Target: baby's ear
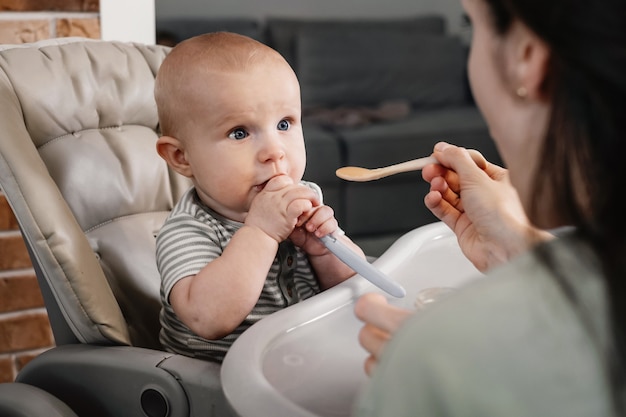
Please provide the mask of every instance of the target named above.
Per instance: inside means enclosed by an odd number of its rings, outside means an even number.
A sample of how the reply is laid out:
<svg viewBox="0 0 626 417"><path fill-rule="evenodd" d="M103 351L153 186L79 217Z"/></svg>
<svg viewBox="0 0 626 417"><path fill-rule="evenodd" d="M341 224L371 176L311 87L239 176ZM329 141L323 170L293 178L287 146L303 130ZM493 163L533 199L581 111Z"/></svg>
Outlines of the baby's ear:
<svg viewBox="0 0 626 417"><path fill-rule="evenodd" d="M167 162L170 167L180 174L187 177L192 177L192 171L189 163L187 160L183 144L176 138L168 136L161 136L157 141L156 148L159 155Z"/></svg>

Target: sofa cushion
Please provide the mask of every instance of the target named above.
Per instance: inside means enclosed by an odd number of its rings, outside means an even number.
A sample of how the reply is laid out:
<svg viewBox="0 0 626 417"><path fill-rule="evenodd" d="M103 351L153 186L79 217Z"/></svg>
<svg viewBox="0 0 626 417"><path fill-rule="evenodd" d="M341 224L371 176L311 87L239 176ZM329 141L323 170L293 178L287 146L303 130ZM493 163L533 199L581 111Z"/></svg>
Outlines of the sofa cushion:
<svg viewBox="0 0 626 417"><path fill-rule="evenodd" d="M238 18L226 19L186 18L171 18L167 19L159 19L155 22L157 37L166 37L171 38L175 42L179 42L188 38L209 32L226 31L242 34L258 40L262 40L262 33L258 21L254 19Z"/></svg>
<svg viewBox="0 0 626 417"><path fill-rule="evenodd" d="M383 123L357 129L342 129L337 131L342 140L347 157L345 164L374 168L401 162L411 159L429 155L435 143L442 140L462 146L479 150L490 162L501 163L497 149L489 134L487 126L479 112L474 106L417 112L401 122ZM344 229L353 238L378 234L400 233L437 220L425 206L423 200L430 187L422 178L420 172L409 172L367 183L344 182Z"/></svg>
<svg viewBox="0 0 626 417"><path fill-rule="evenodd" d="M410 35L394 29L340 31L334 30L302 30L298 36L297 50L298 74L301 84L304 107L348 105L376 105L389 100L406 100L414 106L435 107L464 104L467 100L465 85L465 48L458 37L419 34Z"/></svg>
<svg viewBox="0 0 626 417"><path fill-rule="evenodd" d="M430 34L443 35L446 31L445 18L440 15L422 15L413 17L397 19L305 19L270 17L266 22L265 41L284 56L289 63L297 70L296 53L296 40L299 33L304 30L310 30L316 32L323 32L331 30L337 32L348 33L355 30L361 33L373 30L392 30L410 35L421 34Z"/></svg>
<svg viewBox="0 0 626 417"><path fill-rule="evenodd" d="M335 176L335 171L342 166L343 160L341 147L341 143L337 135L315 124L303 122L303 129L305 141L307 157L307 161L306 170L304 176L306 180L313 181L319 184L338 183L342 182Z"/></svg>
<svg viewBox="0 0 626 417"><path fill-rule="evenodd" d="M417 227L436 221L436 217L426 208L423 200L429 189L427 184L418 173L406 173L407 181L399 182L394 182L392 177L384 178L377 181L365 183L353 183L346 187L344 192L345 200L345 221L341 226L352 239L357 240L378 235L383 236L391 234L403 234Z"/></svg>
<svg viewBox="0 0 626 417"><path fill-rule="evenodd" d="M473 106L465 106L423 111L416 111L409 117L401 121L377 124L357 129L341 129L336 132L340 137L346 152L346 164L373 168L401 162L411 159L429 155L438 141L446 141L456 145L474 148L484 153L491 162L500 163L500 157L489 134L488 128L482 116L477 108ZM406 174L392 177L391 181L402 181L407 178Z"/></svg>
<svg viewBox="0 0 626 417"><path fill-rule="evenodd" d="M343 163L341 145L336 134L328 131L315 124L303 122L303 129L305 140L307 159L306 168L303 179L315 182L321 187L323 193L324 203L332 208L340 225L345 221L342 193L343 181L336 176L335 172Z"/></svg>

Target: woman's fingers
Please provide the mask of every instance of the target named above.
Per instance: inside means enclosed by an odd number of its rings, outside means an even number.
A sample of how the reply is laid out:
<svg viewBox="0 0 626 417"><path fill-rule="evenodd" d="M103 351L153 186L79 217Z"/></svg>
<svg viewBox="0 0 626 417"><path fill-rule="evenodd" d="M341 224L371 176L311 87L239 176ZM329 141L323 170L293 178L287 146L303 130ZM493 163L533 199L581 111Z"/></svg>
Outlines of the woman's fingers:
<svg viewBox="0 0 626 417"><path fill-rule="evenodd" d="M357 317L365 323L359 334L359 344L370 354L364 364L366 374L371 375L388 341L401 324L411 313L411 311L393 306L387 303L386 298L380 294L369 293L362 296L357 302L355 306L355 313Z"/></svg>
<svg viewBox="0 0 626 417"><path fill-rule="evenodd" d="M364 365L364 367L365 371L368 376L371 376L378 362L377 358L371 355L365 360Z"/></svg>
<svg viewBox="0 0 626 417"><path fill-rule="evenodd" d="M388 304L386 299L383 295L374 293L369 293L360 297L355 304L355 313L358 318L367 324L374 326L386 332L394 333L400 325L411 313L411 311Z"/></svg>

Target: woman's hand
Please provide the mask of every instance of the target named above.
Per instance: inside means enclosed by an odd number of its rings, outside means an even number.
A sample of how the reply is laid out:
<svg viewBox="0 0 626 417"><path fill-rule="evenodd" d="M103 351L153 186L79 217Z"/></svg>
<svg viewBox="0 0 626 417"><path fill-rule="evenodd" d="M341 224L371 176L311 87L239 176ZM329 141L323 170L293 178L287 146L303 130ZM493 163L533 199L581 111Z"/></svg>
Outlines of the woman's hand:
<svg viewBox="0 0 626 417"><path fill-rule="evenodd" d="M369 354L364 365L365 371L369 376L373 371L387 342L404 321L407 318L413 313L411 310L404 309L388 304L386 298L380 294L370 293L362 296L358 299L355 305L355 313L358 318L365 323L364 327L359 331L359 343Z"/></svg>
<svg viewBox="0 0 626 417"><path fill-rule="evenodd" d="M527 250L539 241L551 238L549 233L541 231L530 224L516 190L510 183L507 169L486 162L480 166L473 160L466 149L441 142L435 145L433 156L441 163L427 166L422 173L423 178L430 183L430 191L425 197L425 205L456 234L463 253L479 270L483 271L507 261L516 255Z"/></svg>

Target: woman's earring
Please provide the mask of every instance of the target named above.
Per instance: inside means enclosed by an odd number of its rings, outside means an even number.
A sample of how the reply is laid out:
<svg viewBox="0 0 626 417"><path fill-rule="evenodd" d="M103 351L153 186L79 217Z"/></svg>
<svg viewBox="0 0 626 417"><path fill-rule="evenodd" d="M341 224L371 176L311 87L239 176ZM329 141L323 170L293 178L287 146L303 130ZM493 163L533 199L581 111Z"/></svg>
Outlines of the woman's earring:
<svg viewBox="0 0 626 417"><path fill-rule="evenodd" d="M520 86L516 91L517 96L520 98L525 98L527 95L527 90L524 86Z"/></svg>

